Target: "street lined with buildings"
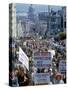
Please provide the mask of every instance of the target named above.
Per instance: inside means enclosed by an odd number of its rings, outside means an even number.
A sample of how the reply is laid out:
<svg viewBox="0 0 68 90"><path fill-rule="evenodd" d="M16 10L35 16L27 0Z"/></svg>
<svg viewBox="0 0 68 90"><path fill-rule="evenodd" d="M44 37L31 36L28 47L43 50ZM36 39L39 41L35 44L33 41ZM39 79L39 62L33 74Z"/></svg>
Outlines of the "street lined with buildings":
<svg viewBox="0 0 68 90"><path fill-rule="evenodd" d="M47 6L48 10L46 11L44 8L44 11L41 11L35 12L35 8L33 8L33 5L26 5L25 4L25 8L28 6L28 11L26 14L26 10L24 13L17 11L17 5L19 4L10 4L9 7L9 85L12 86L19 86L36 85L43 85L58 84L62 84L66 83L66 7L62 6L56 6L57 9L59 7L61 8L57 10L54 10L54 8L55 6ZM38 7L37 4L36 7ZM45 6L43 7L46 8Z"/></svg>

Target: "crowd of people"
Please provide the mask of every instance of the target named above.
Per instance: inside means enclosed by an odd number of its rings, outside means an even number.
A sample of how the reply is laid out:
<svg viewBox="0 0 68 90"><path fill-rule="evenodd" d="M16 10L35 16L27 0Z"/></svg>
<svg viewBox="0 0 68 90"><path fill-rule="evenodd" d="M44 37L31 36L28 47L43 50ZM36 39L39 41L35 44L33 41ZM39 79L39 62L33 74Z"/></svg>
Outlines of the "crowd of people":
<svg viewBox="0 0 68 90"><path fill-rule="evenodd" d="M19 65L20 66L18 66L13 70L10 72L9 73L9 84L12 86L25 86L29 85L29 77L27 73L25 71L24 73L24 68Z"/></svg>
<svg viewBox="0 0 68 90"><path fill-rule="evenodd" d="M38 49L39 50L42 48L42 50L43 50L47 51L50 46L49 42L46 42L46 40L44 44L44 42L43 40L43 44L41 44L38 42L33 43L33 47L28 48L28 49L27 51L28 44L26 44L27 46L24 51L25 51L29 58L30 59L31 57L31 64L32 64L31 66L29 62L30 67L29 65L30 70L26 72L25 71L23 66L21 66L21 64L17 66L17 64L15 67L16 61L16 59L18 59L16 55L15 54L16 50L17 52L17 46L15 50L15 46L14 48L13 52L14 51L13 53L10 49L12 49L10 46L9 53L10 51L9 60L10 58L9 62L10 60L9 65L9 85L12 86L22 86L35 85L34 80L34 75L37 71L37 73L42 73L49 72L50 74L50 82L47 84L62 84L66 83L66 73L62 74L61 75L61 71L60 73L58 69L59 67L59 61L64 57L62 53L58 52L56 48L55 50L56 52L54 57L53 58L52 63L52 67L48 70L47 70L44 68L40 69L36 69L36 67L33 67L32 56L32 50L39 48ZM47 48L43 48L41 47L45 47ZM66 59L66 58L67 57L63 58ZM22 48L24 47L23 45ZM38 46L39 44L39 47ZM18 60L17 61L18 63Z"/></svg>
<svg viewBox="0 0 68 90"><path fill-rule="evenodd" d="M34 82L34 75L37 73L49 73L50 75L50 82L48 83L49 85L52 84L50 85L55 84L62 84L66 83L66 75L62 75L59 71L58 72L56 68L53 72L52 68L48 70L44 68L40 69L34 68L33 66L33 70L31 75L32 81L32 85L36 85ZM45 84L46 83L42 84L45 85ZM40 83L40 85L41 85L41 84Z"/></svg>

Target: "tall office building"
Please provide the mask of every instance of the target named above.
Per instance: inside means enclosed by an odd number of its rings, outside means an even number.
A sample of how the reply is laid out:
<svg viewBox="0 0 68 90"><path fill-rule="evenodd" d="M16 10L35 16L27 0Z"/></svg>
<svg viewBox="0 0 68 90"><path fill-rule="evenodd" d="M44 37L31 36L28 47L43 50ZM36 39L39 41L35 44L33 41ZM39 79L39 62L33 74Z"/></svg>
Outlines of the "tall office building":
<svg viewBox="0 0 68 90"><path fill-rule="evenodd" d="M63 31L66 31L66 7L64 7L66 6L62 7L63 19Z"/></svg>
<svg viewBox="0 0 68 90"><path fill-rule="evenodd" d="M23 37L23 31L25 31L21 29L25 29L21 27L24 25L22 25L20 20L17 24L17 36L18 38Z"/></svg>
<svg viewBox="0 0 68 90"><path fill-rule="evenodd" d="M32 3L29 7L28 12L28 19L31 21L35 21L35 19L34 8L32 7Z"/></svg>
<svg viewBox="0 0 68 90"><path fill-rule="evenodd" d="M11 3L10 5L9 3L9 36L13 38L16 38L16 4Z"/></svg>

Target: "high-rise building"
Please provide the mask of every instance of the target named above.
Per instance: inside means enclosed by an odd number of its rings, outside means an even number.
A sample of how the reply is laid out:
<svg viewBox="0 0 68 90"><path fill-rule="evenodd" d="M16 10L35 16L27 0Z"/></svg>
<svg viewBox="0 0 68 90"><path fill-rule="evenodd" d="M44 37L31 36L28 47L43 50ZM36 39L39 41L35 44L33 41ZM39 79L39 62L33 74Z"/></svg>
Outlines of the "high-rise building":
<svg viewBox="0 0 68 90"><path fill-rule="evenodd" d="M66 6L62 7L63 19L63 31L66 31L66 7L64 7Z"/></svg>
<svg viewBox="0 0 68 90"><path fill-rule="evenodd" d="M27 23L26 21L26 25L25 36L32 36L33 29L34 27L34 23L32 21L28 21Z"/></svg>
<svg viewBox="0 0 68 90"><path fill-rule="evenodd" d="M24 34L23 34L25 30L23 29L25 29L23 24L21 24L21 20L19 20L19 22L17 24L17 37L19 38L24 36Z"/></svg>
<svg viewBox="0 0 68 90"><path fill-rule="evenodd" d="M48 17L47 19L48 13L49 12L39 12L38 16L39 20L43 21L47 21Z"/></svg>
<svg viewBox="0 0 68 90"><path fill-rule="evenodd" d="M62 32L66 31L66 7L64 6L60 9L62 10L58 10L58 13L61 17L61 30Z"/></svg>
<svg viewBox="0 0 68 90"><path fill-rule="evenodd" d="M28 19L32 21L36 21L35 20L34 8L32 7L32 3L29 7L28 12Z"/></svg>
<svg viewBox="0 0 68 90"><path fill-rule="evenodd" d="M57 14L59 13L55 12L55 14L51 14L50 18L51 16L50 21L50 26L51 34L56 34L61 31L61 16Z"/></svg>
<svg viewBox="0 0 68 90"><path fill-rule="evenodd" d="M11 3L10 5L9 3L9 36L13 38L16 38L16 4Z"/></svg>

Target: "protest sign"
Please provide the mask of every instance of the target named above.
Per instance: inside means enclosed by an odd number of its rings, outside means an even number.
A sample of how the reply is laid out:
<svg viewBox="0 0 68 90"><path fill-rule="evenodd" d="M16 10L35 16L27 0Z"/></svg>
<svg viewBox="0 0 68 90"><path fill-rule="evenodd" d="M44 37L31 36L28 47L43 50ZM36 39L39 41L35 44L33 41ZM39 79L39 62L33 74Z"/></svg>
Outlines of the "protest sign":
<svg viewBox="0 0 68 90"><path fill-rule="evenodd" d="M48 84L50 81L50 74L48 73L35 73L34 76L34 83L37 84Z"/></svg>
<svg viewBox="0 0 68 90"><path fill-rule="evenodd" d="M60 71L63 75L66 71L66 61L64 60L60 60L59 65L59 73Z"/></svg>
<svg viewBox="0 0 68 90"><path fill-rule="evenodd" d="M29 71L29 58L28 57L25 53L21 48L20 46L19 48L19 60Z"/></svg>
<svg viewBox="0 0 68 90"><path fill-rule="evenodd" d="M42 67L45 68L50 68L52 65L51 53L49 52L38 52L34 53L33 60L34 58L34 66L38 68Z"/></svg>

